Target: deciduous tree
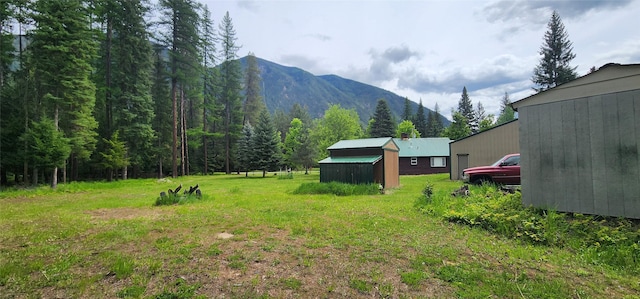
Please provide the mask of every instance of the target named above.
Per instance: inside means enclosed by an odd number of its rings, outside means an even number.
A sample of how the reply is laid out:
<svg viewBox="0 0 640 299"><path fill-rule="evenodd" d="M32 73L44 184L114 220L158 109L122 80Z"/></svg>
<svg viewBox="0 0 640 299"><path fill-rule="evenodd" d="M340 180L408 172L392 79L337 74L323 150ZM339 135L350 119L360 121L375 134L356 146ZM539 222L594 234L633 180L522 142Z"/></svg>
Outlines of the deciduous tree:
<svg viewBox="0 0 640 299"><path fill-rule="evenodd" d="M362 135L362 129L359 122L359 116L355 109L345 109L340 107L340 105L332 105L325 112L323 118L318 119L314 129L311 134L320 159L322 159L328 156L327 148L340 140L359 139Z"/></svg>

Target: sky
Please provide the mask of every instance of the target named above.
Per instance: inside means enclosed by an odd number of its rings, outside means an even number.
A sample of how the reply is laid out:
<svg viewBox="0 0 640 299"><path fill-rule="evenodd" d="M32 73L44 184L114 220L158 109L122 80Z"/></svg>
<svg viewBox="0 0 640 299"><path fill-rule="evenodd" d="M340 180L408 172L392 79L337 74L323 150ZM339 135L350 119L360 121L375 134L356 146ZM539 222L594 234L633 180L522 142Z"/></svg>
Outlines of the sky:
<svg viewBox="0 0 640 299"><path fill-rule="evenodd" d="M540 58L539 52L553 10L557 11L564 25L576 57L572 62L579 76L586 75L591 67L600 67L608 63L640 63L640 0L498 0L494 1L430 0L300 0L294 1L256 0L223 1L219 0L197 0L208 7L217 25L227 11L235 28L240 58L252 52L258 57L283 65L297 67L316 75L332 74L385 89L432 109L437 103L442 114L451 120L451 110L456 109L464 86L475 108L480 101L488 114L498 115L505 91L513 102L533 94L532 73Z"/></svg>

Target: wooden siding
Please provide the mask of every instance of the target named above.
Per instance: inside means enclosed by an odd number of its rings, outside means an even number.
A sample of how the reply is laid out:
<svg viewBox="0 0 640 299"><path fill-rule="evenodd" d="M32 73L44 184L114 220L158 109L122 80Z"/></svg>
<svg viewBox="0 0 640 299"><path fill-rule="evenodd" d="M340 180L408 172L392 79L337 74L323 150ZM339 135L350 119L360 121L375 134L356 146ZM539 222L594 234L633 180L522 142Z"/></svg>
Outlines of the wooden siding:
<svg viewBox="0 0 640 299"><path fill-rule="evenodd" d="M399 164L398 151L394 151L386 150L383 157L384 165L384 171L383 169L384 177L384 182L383 184L384 188L394 188L400 186L399 177Z"/></svg>
<svg viewBox="0 0 640 299"><path fill-rule="evenodd" d="M521 154L522 195L524 205L554 209L559 211L619 217L640 218L640 156L638 147L640 142L640 90L620 92L529 106L519 107Z"/></svg>
<svg viewBox="0 0 640 299"><path fill-rule="evenodd" d="M446 167L431 167L430 157L417 157L417 165L411 165L411 157L399 157L399 171L400 175L413 175L428 174L445 173L449 173L451 164L450 157L446 157Z"/></svg>
<svg viewBox="0 0 640 299"><path fill-rule="evenodd" d="M461 175L458 171L458 155L468 155L468 167L490 165L505 155L520 152L518 124L519 120L516 120L459 140L450 143L450 175L451 180L457 180L461 179Z"/></svg>

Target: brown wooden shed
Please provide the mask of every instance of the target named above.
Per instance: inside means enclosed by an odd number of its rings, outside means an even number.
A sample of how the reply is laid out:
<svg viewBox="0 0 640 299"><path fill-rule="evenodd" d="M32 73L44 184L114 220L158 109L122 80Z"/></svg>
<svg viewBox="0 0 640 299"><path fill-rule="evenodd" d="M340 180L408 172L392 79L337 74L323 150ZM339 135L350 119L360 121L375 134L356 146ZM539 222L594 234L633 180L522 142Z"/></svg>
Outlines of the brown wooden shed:
<svg viewBox="0 0 640 299"><path fill-rule="evenodd" d="M343 140L336 143L328 148L330 157L320 161L320 182L326 182L335 181L347 183L379 183L385 188L399 187L399 175L398 156L399 148L392 138L388 137L386 138L374 138L351 140Z"/></svg>

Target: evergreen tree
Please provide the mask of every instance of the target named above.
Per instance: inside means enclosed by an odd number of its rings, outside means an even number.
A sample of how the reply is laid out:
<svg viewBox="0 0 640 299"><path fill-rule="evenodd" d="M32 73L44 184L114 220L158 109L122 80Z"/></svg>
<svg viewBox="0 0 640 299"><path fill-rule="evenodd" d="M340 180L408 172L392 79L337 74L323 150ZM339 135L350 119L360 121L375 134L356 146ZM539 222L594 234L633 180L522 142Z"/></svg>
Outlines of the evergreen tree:
<svg viewBox="0 0 640 299"><path fill-rule="evenodd" d="M237 151L236 155L238 164L238 170L240 171L245 170L245 177L248 177L248 172L254 168L254 159L253 155L254 151L252 146L253 144L254 132L253 128L249 122L246 122L243 127L242 134L238 140Z"/></svg>
<svg viewBox="0 0 640 299"><path fill-rule="evenodd" d="M280 139L267 111L263 110L260 115L254 133L252 145L254 163L256 168L263 171L263 177L265 177L267 171L275 169L277 167L280 160Z"/></svg>
<svg viewBox="0 0 640 299"><path fill-rule="evenodd" d="M459 101L458 106L457 112L459 112L466 120L466 122L470 128L472 132L477 131L477 121L475 118L475 114L472 103L468 95L466 85L463 89L461 97Z"/></svg>
<svg viewBox="0 0 640 299"><path fill-rule="evenodd" d="M198 82L199 66L199 58L198 47L200 40L197 29L200 21L195 1L190 0L160 0L160 5L162 14L160 23L165 27L161 35L161 41L168 50L169 56L169 71L172 105L172 177L178 177L178 150L180 145L182 175L186 174L185 163L186 129L184 113L185 98L194 82ZM181 128L180 135L180 144L178 140L178 124ZM180 122L178 117L180 113Z"/></svg>
<svg viewBox="0 0 640 299"><path fill-rule="evenodd" d="M485 110L481 102L478 102L476 106L475 114L474 118L475 120L478 124L478 128L476 128L476 131L472 131L474 134L478 132L483 131L493 126L493 120L494 116L492 115L487 115Z"/></svg>
<svg viewBox="0 0 640 299"><path fill-rule="evenodd" d="M262 80L260 76L260 71L257 59L253 53L249 53L246 59L247 66L245 72L245 98L243 110L244 112L244 124L248 121L251 123L256 123L259 116L263 110L267 110L261 94L262 92L261 88Z"/></svg>
<svg viewBox="0 0 640 299"><path fill-rule="evenodd" d="M130 163L127 152L128 152L125 142L120 140L118 131L115 131L112 135L110 139L102 139L106 146L104 151L100 153L102 158L101 162L101 166L109 171L108 181L112 181L114 172L120 169L125 169Z"/></svg>
<svg viewBox="0 0 640 299"><path fill-rule="evenodd" d="M308 127L311 123L312 120L310 115L309 114L307 106L303 106L298 103L294 103L291 108L289 112L289 117L291 121L295 118L296 118L300 119L303 125L303 126Z"/></svg>
<svg viewBox="0 0 640 299"><path fill-rule="evenodd" d="M539 63L534 70L532 81L535 85L534 89L538 92L549 89L577 78L576 67L571 67L570 62L577 56L573 53L572 42L568 40L568 35L562 22L560 17L556 11L553 11L551 18L547 26L547 30L544 37L544 42L539 52L541 56Z"/></svg>
<svg viewBox="0 0 640 299"><path fill-rule="evenodd" d="M436 102L434 109L434 110L429 112L428 117L426 133L427 133L425 137L439 137L441 134L444 127L439 111L439 107L437 103Z"/></svg>
<svg viewBox="0 0 640 299"><path fill-rule="evenodd" d="M471 135L471 130L467 122L467 118L464 117L461 113L456 111L452 111L453 119L453 123L448 127L444 130L442 136L447 137L452 140L457 140Z"/></svg>
<svg viewBox="0 0 640 299"><path fill-rule="evenodd" d="M172 159L172 138L173 134L172 107L172 102L166 64L161 55L164 49L161 45L154 46L154 65L152 83L152 95L154 106L154 116L153 126L156 137L156 145L153 154L155 155L158 173L158 178L164 177L164 167L165 163L170 163Z"/></svg>
<svg viewBox="0 0 640 299"><path fill-rule="evenodd" d="M424 107L422 103L422 100L420 100L419 105L417 109L416 114L413 121L416 128L422 137L423 136L427 136L427 119L424 111Z"/></svg>
<svg viewBox="0 0 640 299"><path fill-rule="evenodd" d="M53 120L56 128L61 129L69 140L71 145L71 160L74 164L70 169L75 169L76 160L87 160L95 148L97 123L93 115L93 111L95 104L95 85L90 79L93 69L91 63L96 53L97 47L92 33L89 27L89 16L83 1L79 0L60 1L50 0L42 0L35 3L35 10L33 17L35 24L30 45L31 57L31 63L37 83L37 90L46 112ZM57 168L54 168L51 187L55 188L57 184Z"/></svg>
<svg viewBox="0 0 640 299"><path fill-rule="evenodd" d="M155 138L155 133L152 126L154 115L154 106L151 91L153 62L152 58L153 50L150 43L144 16L148 9L140 0L131 0L127 1L116 1L115 9L110 12L114 14L113 27L114 36L113 41L113 61L107 63L112 63L112 82L114 90L112 94L114 107L113 115L115 123L113 130L121 132L122 141L126 144L128 159L134 168L142 168L150 164L151 158L150 154ZM127 171L123 169L123 178L127 179Z"/></svg>
<svg viewBox="0 0 640 299"><path fill-rule="evenodd" d="M228 12L227 11L219 27L219 34L221 41L221 59L223 60L220 66L220 78L221 88L220 103L223 107L221 119L221 132L223 136L225 168L225 172L229 175L231 168L231 158L232 147L241 130L242 124L241 97L241 70L237 55L239 48L236 44L235 30Z"/></svg>
<svg viewBox="0 0 640 299"><path fill-rule="evenodd" d="M510 121L514 119L515 119L515 112L511 106L510 104L511 104L508 93L506 91L501 101L501 103L500 114L496 122L496 126Z"/></svg>
<svg viewBox="0 0 640 299"><path fill-rule="evenodd" d="M54 175L52 181L52 187L55 187L55 173L57 168L64 166L65 161L69 156L71 152L70 140L64 136L64 133L60 131L54 121L46 117L37 122L33 121L29 129L21 138L27 143L29 150L27 157L34 169L34 179L37 178L37 168L44 169L53 168Z"/></svg>
<svg viewBox="0 0 640 299"><path fill-rule="evenodd" d="M200 48L202 60L203 80L202 99L203 97L202 134L202 147L203 173L209 173L210 165L210 149L214 149L214 140L221 138L215 131L215 124L220 123L221 109L217 102L217 97L219 94L219 82L217 82L219 69L215 67L217 60L217 53L215 45L217 38L213 21L208 7L205 5L203 9L201 28L201 39Z"/></svg>
<svg viewBox="0 0 640 299"><path fill-rule="evenodd" d="M404 103L404 107L402 116L402 120L413 120L413 115L412 110L410 104L410 100L406 97L405 96Z"/></svg>
<svg viewBox="0 0 640 299"><path fill-rule="evenodd" d="M391 137L395 135L395 127L392 115L389 107L385 99L379 99L377 103L376 110L373 117L374 121L371 128L370 137L374 138L381 137Z"/></svg>

